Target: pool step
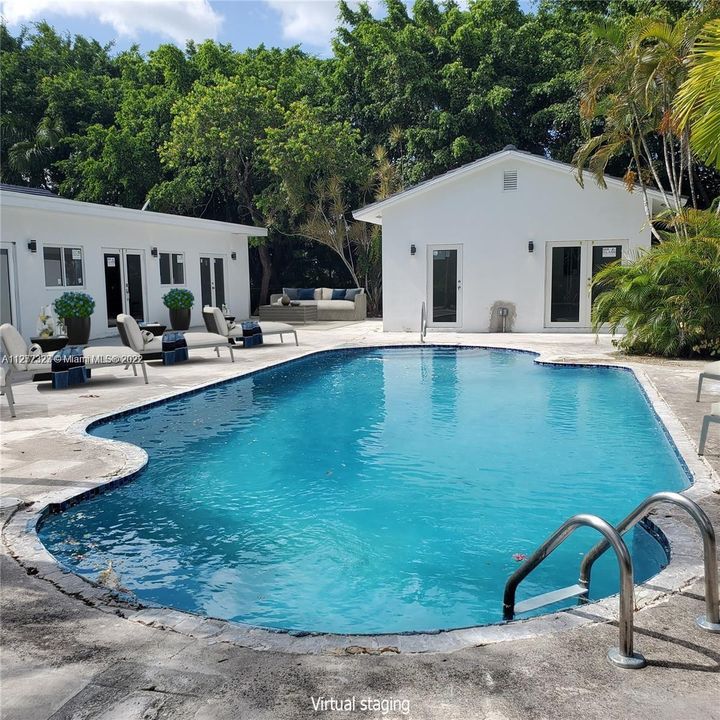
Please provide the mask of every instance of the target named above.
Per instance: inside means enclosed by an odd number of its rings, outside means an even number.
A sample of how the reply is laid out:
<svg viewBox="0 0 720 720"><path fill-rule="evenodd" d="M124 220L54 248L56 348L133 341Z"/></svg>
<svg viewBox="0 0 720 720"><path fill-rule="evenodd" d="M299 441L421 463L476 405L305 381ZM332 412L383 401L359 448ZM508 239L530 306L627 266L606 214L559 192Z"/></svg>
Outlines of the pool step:
<svg viewBox="0 0 720 720"><path fill-rule="evenodd" d="M543 606L551 604L575 597L587 595L588 589L579 584L575 584L570 586L546 593L534 596L515 605L515 612L518 613L528 612Z"/></svg>

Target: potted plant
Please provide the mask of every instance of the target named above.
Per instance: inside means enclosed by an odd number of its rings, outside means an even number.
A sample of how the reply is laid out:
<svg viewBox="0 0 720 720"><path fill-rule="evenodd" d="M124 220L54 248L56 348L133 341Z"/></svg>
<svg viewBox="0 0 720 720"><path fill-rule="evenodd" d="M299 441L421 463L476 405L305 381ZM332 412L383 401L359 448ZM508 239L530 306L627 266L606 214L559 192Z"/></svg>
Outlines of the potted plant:
<svg viewBox="0 0 720 720"><path fill-rule="evenodd" d="M194 296L189 290L176 288L171 290L163 296L163 302L169 310L170 321L172 329L177 330L187 330L190 325L191 309L194 303Z"/></svg>
<svg viewBox="0 0 720 720"><path fill-rule="evenodd" d="M91 329L91 316L95 307L95 302L90 295L80 292L65 292L54 301L53 305L56 315L63 320L67 333L68 345L84 345L88 343Z"/></svg>

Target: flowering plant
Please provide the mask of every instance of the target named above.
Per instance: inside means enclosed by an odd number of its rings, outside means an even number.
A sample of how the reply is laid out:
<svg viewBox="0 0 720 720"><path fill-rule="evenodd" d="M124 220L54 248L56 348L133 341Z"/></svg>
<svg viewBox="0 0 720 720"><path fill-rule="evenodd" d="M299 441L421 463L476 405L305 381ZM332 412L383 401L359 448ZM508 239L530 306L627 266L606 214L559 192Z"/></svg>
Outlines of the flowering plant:
<svg viewBox="0 0 720 720"><path fill-rule="evenodd" d="M189 290L185 289L176 288L171 290L163 296L163 302L165 306L172 310L188 309L192 308L194 301L194 296Z"/></svg>
<svg viewBox="0 0 720 720"><path fill-rule="evenodd" d="M85 293L79 292L65 292L54 301L53 306L57 316L66 320L72 318L89 317L93 313L95 306L95 302L91 296Z"/></svg>

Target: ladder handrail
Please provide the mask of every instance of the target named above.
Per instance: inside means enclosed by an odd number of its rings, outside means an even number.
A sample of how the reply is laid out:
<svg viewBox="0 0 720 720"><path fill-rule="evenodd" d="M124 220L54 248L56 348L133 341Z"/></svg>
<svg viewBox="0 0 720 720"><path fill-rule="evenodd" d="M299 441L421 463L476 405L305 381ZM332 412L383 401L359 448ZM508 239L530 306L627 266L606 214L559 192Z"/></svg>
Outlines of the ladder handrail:
<svg viewBox="0 0 720 720"><path fill-rule="evenodd" d="M643 658L633 651L633 626L634 592L633 569L631 556L620 534L607 522L598 516L587 514L578 514L568 519L540 545L538 549L511 575L505 586L503 601L503 614L506 621L512 620L514 616L516 590L521 581L525 578L568 537L576 530L584 525L599 531L615 551L620 572L619 624L619 647L617 651L611 650L611 658L618 657L616 664L628 667L641 667L644 663Z"/></svg>
<svg viewBox="0 0 720 720"><path fill-rule="evenodd" d="M702 625L703 618L698 618L698 623L706 629L720 632L720 605L718 597L718 570L715 532L711 522L705 512L693 501L679 493L671 492L658 492L649 496L615 527L619 534L623 535L647 515L647 511L654 505L662 503L673 504L685 510L695 521L701 533L704 549L704 566L706 614ZM609 547L607 540L603 539L590 549L581 562L579 584L588 588L593 564Z"/></svg>
<svg viewBox="0 0 720 720"><path fill-rule="evenodd" d="M421 305L421 311L420 334L420 341L424 343L427 332L427 314L425 301L423 301Z"/></svg>

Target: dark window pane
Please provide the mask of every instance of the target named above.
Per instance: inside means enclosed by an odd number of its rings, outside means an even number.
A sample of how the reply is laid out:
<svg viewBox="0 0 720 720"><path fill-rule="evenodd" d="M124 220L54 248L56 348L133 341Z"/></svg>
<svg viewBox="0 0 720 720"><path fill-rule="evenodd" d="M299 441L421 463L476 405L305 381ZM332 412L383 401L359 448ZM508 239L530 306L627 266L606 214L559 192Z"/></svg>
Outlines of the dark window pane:
<svg viewBox="0 0 720 720"><path fill-rule="evenodd" d="M622 257L622 245L607 245L605 246L597 245L593 246L592 257L592 272L593 278L600 269L613 262L621 261ZM592 291L592 303L594 303L597 297L605 289L601 286L593 286Z"/></svg>
<svg viewBox="0 0 720 720"><path fill-rule="evenodd" d="M170 261L170 254L166 253L159 253L160 278L161 284L171 284Z"/></svg>
<svg viewBox="0 0 720 720"><path fill-rule="evenodd" d="M82 248L64 248L65 274L65 284L68 286L83 286L83 269Z"/></svg>
<svg viewBox="0 0 720 720"><path fill-rule="evenodd" d="M116 317L123 312L123 291L121 273L121 258L120 254L112 253L104 253L106 300L108 327L116 327Z"/></svg>
<svg viewBox="0 0 720 720"><path fill-rule="evenodd" d="M203 306L212 305L211 274L210 258L202 257L200 259L201 283L201 301Z"/></svg>
<svg viewBox="0 0 720 720"><path fill-rule="evenodd" d="M141 256L137 254L127 254L126 259L126 268L127 274L126 279L128 303L128 313L135 319L139 321L144 321L142 282L142 267Z"/></svg>
<svg viewBox="0 0 720 720"><path fill-rule="evenodd" d="M62 263L61 248L49 247L44 247L43 250L44 259L45 281L46 286L50 287L55 286L60 286L63 284L62 277Z"/></svg>
<svg viewBox="0 0 720 720"><path fill-rule="evenodd" d="M214 258L214 272L216 307L222 307L225 303L225 291L224 274L224 262L222 258Z"/></svg>
<svg viewBox="0 0 720 720"><path fill-rule="evenodd" d="M577 246L552 248L551 303L551 322L578 322L580 311L580 269L581 247Z"/></svg>
<svg viewBox="0 0 720 720"><path fill-rule="evenodd" d="M172 268L173 284L184 284L184 273L183 254L172 254Z"/></svg>
<svg viewBox="0 0 720 720"><path fill-rule="evenodd" d="M433 250L433 267L432 271L433 283L433 305L432 322L437 323L457 323L457 270L458 252L454 250Z"/></svg>

